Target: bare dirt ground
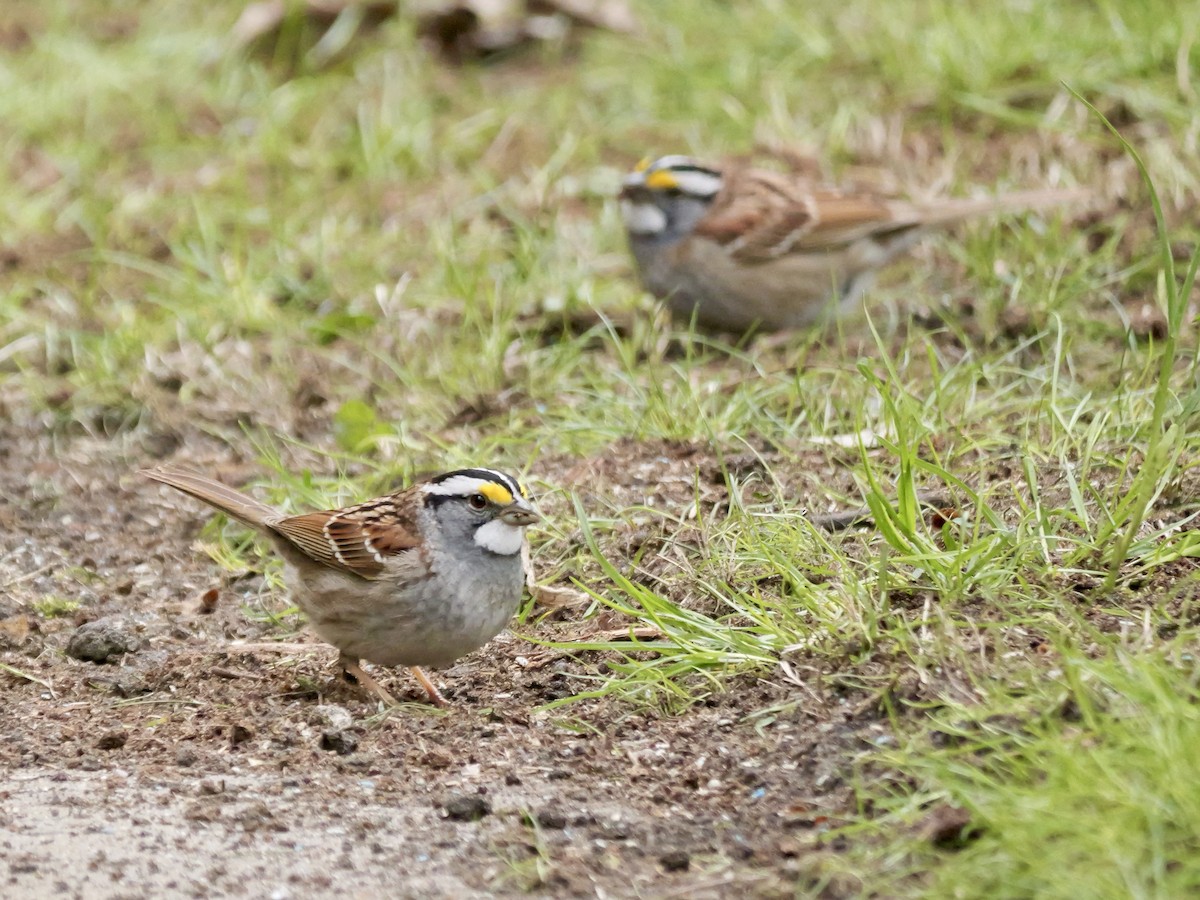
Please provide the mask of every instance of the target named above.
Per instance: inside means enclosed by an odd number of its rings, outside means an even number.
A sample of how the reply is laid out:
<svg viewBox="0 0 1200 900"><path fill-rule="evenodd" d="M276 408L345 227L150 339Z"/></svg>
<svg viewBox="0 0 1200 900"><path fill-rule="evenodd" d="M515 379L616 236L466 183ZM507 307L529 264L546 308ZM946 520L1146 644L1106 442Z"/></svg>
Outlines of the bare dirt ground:
<svg viewBox="0 0 1200 900"><path fill-rule="evenodd" d="M767 727L756 729L746 714L797 697L797 686L753 678L672 718L612 700L545 710L543 704L582 689L576 677L597 671L597 655L561 655L507 633L437 677L454 705L445 715L425 706L406 673L385 674L392 689L413 702L385 715L333 674L334 651L303 631L282 652L268 645L282 630L246 614L262 583L255 573L225 584L218 569L191 545L209 513L185 501L176 506L134 473L147 461L145 447L82 436L68 440L14 427L0 434L0 722L0 885L7 896L143 897L148 896L377 896L465 897L542 890L554 896L790 896L798 890L838 896L853 892L854 879L838 872L836 843L824 831L850 811L854 756L887 737L887 725L869 698L848 694L805 701ZM642 458L594 465L589 478L636 478L649 472L663 483L698 464L694 450L633 446ZM101 663L70 658L64 651L81 624L109 621L134 649ZM603 615L582 623L569 613L523 626L537 638L577 637L606 626ZM53 618L34 612L48 597L76 601L79 608ZM188 454L220 446L198 434L187 437ZM680 503L692 489L680 478Z"/></svg>

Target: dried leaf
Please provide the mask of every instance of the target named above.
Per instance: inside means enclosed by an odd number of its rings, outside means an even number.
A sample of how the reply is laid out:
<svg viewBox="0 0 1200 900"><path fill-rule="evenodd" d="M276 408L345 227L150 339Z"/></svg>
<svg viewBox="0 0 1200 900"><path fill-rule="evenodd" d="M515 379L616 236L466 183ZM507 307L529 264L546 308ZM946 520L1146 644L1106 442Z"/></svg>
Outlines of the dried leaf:
<svg viewBox="0 0 1200 900"><path fill-rule="evenodd" d="M20 646L30 633L30 617L26 615L16 615L0 620L0 646Z"/></svg>
<svg viewBox="0 0 1200 900"><path fill-rule="evenodd" d="M603 29L620 33L631 33L637 31L637 23L625 0L434 0L417 4L418 34L432 42L443 55L455 61L485 58L543 42L562 40L571 37L577 28Z"/></svg>
<svg viewBox="0 0 1200 900"><path fill-rule="evenodd" d="M212 614L216 609L219 598L219 589L214 587L207 590L201 595L198 610L200 614Z"/></svg>
<svg viewBox="0 0 1200 900"><path fill-rule="evenodd" d="M618 33L631 34L638 31L638 23L629 5L623 0L528 0L528 6L531 13L559 13L565 16L573 23L581 26L606 30Z"/></svg>
<svg viewBox="0 0 1200 900"><path fill-rule="evenodd" d="M530 590L536 605L545 609L562 609L583 608L590 604L591 599L587 594L569 587L540 585L534 585Z"/></svg>

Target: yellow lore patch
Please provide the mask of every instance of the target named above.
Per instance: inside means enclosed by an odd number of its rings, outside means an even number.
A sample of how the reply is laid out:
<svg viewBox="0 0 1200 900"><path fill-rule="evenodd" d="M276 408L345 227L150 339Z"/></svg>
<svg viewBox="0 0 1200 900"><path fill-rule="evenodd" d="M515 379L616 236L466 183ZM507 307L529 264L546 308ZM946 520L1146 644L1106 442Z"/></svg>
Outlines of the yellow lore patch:
<svg viewBox="0 0 1200 900"><path fill-rule="evenodd" d="M493 503L500 506L506 506L514 502L514 498L509 490L498 483L492 482L486 482L478 487L478 492L487 498Z"/></svg>
<svg viewBox="0 0 1200 900"><path fill-rule="evenodd" d="M645 181L646 186L655 190L662 190L675 189L679 187L678 179L671 173L667 171L657 171L646 176Z"/></svg>

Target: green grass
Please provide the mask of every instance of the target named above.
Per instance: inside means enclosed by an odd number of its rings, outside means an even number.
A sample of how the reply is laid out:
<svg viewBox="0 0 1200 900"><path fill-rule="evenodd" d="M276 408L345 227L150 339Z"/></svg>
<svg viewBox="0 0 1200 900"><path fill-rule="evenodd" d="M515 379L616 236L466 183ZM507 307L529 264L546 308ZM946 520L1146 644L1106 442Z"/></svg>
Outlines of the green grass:
<svg viewBox="0 0 1200 900"><path fill-rule="evenodd" d="M51 595L34 604L35 611L41 616L48 619L71 616L82 606L79 601L63 597Z"/></svg>
<svg viewBox="0 0 1200 900"><path fill-rule="evenodd" d="M1165 654L1130 648L1098 661L1066 653L1053 679L1028 685L1018 698L1009 689L990 693L983 706L954 704L936 713L932 725L937 744L922 736L889 757L891 762L919 785L896 798L888 826L911 841L909 862L913 872L932 871L935 877L923 886L924 897L1057 897L1098 896L1187 897L1200 886L1195 825L1200 819L1200 807L1191 788L1198 774L1195 744L1200 735L1195 659L1189 652ZM913 839L924 808L948 802L968 810L970 823L957 848L938 850Z"/></svg>
<svg viewBox="0 0 1200 900"><path fill-rule="evenodd" d="M866 890L933 896L1181 896L1200 878L1193 784L1195 614L1197 387L1193 301L1197 56L1175 3L908 3L901 16L867 2L641 2L642 36L589 35L577 52L554 47L495 66L445 66L416 41L410 21L390 22L339 65L300 74L229 51L226 35L242 4L9 4L34 37L0 57L0 205L5 217L0 305L0 409L69 443L80 435L109 437L136 469L155 435L180 433L203 459L227 453L262 467L261 496L298 509L352 501L422 472L478 461L522 472L552 517L534 539L543 577L570 582L656 637L575 643L613 659L605 674L581 672L579 696L613 695L685 715L694 701L755 676L797 687L772 708L743 710L758 728L802 711L814 692L875 701L899 748L865 753L847 860ZM613 193L623 170L646 153L747 153L757 145L810 148L838 175L879 179L915 194L1083 185L1097 192L1095 221L1055 215L1010 218L933 241L871 294L869 312L825 334L733 345L672 327L632 283ZM981 836L956 850L930 848L909 825L943 798L969 808ZM205 537L222 567L278 571L239 528L218 526ZM878 528L829 536L805 515L867 503ZM249 612L289 631L296 621L274 590ZM948 494L959 516L930 521L916 500L921 492ZM1108 116L1145 162L1144 180L1130 153L1071 90ZM1135 325L1147 303L1166 323L1165 339ZM521 630L539 635L536 611Z"/></svg>

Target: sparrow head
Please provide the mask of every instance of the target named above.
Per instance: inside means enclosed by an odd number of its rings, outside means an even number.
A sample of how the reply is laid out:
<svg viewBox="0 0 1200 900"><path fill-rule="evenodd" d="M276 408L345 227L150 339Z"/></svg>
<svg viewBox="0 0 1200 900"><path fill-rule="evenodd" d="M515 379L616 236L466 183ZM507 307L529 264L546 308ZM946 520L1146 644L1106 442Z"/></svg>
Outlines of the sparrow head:
<svg viewBox="0 0 1200 900"><path fill-rule="evenodd" d="M619 197L625 226L632 238L660 238L681 237L690 231L704 214L722 187L722 177L720 173L688 157L674 155L641 162L624 180Z"/></svg>
<svg viewBox="0 0 1200 900"><path fill-rule="evenodd" d="M475 545L492 554L507 556L519 553L524 540L524 528L540 519L540 515L532 505L519 481L503 473L490 469L472 468L452 471L437 476L421 487L427 509L432 510L441 529L469 534Z"/></svg>

